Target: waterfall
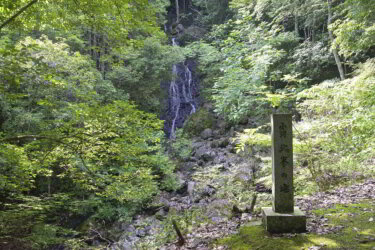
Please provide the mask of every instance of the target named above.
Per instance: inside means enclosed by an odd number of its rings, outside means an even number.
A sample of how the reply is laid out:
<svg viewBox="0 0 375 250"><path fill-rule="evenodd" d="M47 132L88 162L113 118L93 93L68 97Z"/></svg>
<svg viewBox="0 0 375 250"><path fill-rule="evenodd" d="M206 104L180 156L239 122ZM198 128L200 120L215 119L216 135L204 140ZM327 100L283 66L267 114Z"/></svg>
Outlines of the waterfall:
<svg viewBox="0 0 375 250"><path fill-rule="evenodd" d="M172 70L173 78L169 85L168 108L168 113L165 125L165 129L170 138L175 138L175 132L177 127L182 127L183 123L187 116L192 114L196 112L196 106L197 106L195 98L195 85L192 72L189 66L189 62L186 61L182 63L174 64ZM176 38L172 38L172 46L178 46Z"/></svg>
<svg viewBox="0 0 375 250"><path fill-rule="evenodd" d="M187 87L184 83L184 91L185 89L184 95L185 101L190 104L191 108L192 108L190 114L192 114L196 112L196 110L195 103L192 96L192 73L187 64L185 67L185 68L187 83L188 84ZM188 92L186 95L186 87Z"/></svg>

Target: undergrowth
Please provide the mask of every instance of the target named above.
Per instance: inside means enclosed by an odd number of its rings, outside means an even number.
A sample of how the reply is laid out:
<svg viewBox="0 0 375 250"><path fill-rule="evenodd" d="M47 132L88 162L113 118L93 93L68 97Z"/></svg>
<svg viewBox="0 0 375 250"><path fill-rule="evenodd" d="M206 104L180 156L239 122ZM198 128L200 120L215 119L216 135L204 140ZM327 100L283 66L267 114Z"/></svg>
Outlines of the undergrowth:
<svg viewBox="0 0 375 250"><path fill-rule="evenodd" d="M375 84L375 60L372 59L358 66L353 78L342 81L332 80L326 81L296 94L298 112L302 115L302 120L293 124L294 143L293 141L295 180L295 190L297 194L307 194L326 190L339 185L375 176ZM269 131L262 131L264 126L245 130L237 136L237 152L249 152L256 157L259 152L270 150L271 146L271 139ZM260 177L260 182L270 186L271 171L263 171ZM266 167L271 168L270 164L265 164Z"/></svg>
<svg viewBox="0 0 375 250"><path fill-rule="evenodd" d="M341 183L374 176L375 144L375 64L375 60L371 60L359 66L355 77L344 81L326 81L296 95L300 100L305 99L298 107L304 121L295 124L295 135L296 139L294 150L298 166L309 169L311 179L317 184L320 190L325 190Z"/></svg>

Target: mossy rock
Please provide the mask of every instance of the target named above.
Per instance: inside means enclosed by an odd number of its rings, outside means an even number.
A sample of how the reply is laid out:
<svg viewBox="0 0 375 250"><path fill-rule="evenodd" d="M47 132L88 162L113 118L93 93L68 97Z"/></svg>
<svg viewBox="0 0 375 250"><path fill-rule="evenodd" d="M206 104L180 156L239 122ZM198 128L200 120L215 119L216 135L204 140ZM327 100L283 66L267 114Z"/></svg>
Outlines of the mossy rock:
<svg viewBox="0 0 375 250"><path fill-rule="evenodd" d="M366 200L359 204L339 205L333 208L314 210L313 212L318 215L328 217L327 226L338 226L342 229L336 232L320 235L314 233L289 235L291 234L273 236L266 231L263 226L250 224L245 225L240 229L239 233L217 241L216 245L225 245L232 249L240 250L241 249L269 249L282 250L286 249L295 250L309 249L313 247L317 247L317 249L371 249L375 249L375 223L374 219L375 202Z"/></svg>
<svg viewBox="0 0 375 250"><path fill-rule="evenodd" d="M188 135L198 136L204 130L208 128L212 128L214 126L215 120L214 115L205 109L203 108L197 112L191 115L185 123L183 128L184 132L190 134Z"/></svg>

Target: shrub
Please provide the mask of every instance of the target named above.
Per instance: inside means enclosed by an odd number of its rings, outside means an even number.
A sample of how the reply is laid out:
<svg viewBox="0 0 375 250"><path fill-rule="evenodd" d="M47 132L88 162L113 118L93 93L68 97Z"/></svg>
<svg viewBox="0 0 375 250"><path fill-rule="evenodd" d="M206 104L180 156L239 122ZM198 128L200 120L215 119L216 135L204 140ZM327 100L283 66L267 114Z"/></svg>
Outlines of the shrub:
<svg viewBox="0 0 375 250"><path fill-rule="evenodd" d="M185 123L184 126L183 130L190 135L199 135L204 129L208 128L212 128L214 124L214 119L215 121L214 115L207 110L203 108L197 112L191 115Z"/></svg>

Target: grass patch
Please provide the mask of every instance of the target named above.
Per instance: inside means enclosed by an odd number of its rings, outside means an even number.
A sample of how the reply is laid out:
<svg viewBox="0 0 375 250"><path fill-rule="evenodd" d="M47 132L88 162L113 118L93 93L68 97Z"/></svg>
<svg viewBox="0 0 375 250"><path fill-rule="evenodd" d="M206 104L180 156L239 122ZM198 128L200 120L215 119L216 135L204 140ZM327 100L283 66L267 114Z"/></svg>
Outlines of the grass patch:
<svg viewBox="0 0 375 250"><path fill-rule="evenodd" d="M323 249L375 249L375 215L375 205L374 201L364 201L360 204L342 205L338 205L334 208L317 210L313 211L314 213L328 218L327 224L331 226L343 226L339 232L324 235L312 234L305 234L277 236L273 236L266 231L262 226L258 226L246 225L241 228L238 234L216 241L218 245L225 245L234 250L263 249L269 249L282 250L286 249L291 250L296 249L300 250L315 246L319 246Z"/></svg>

